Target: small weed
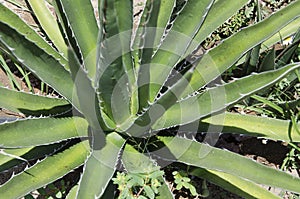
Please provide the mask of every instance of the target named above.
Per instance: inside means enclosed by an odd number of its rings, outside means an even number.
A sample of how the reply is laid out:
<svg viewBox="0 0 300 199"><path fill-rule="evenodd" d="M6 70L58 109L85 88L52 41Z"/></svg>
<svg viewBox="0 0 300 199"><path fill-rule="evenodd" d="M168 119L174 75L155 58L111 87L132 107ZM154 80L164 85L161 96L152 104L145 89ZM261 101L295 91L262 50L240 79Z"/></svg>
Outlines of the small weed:
<svg viewBox="0 0 300 199"><path fill-rule="evenodd" d="M154 199L157 194L159 193L158 189L162 184L162 177L164 174L164 172L159 170L159 168L157 168L157 169L150 173L141 174L139 173L130 173L118 172L116 178L113 178L113 183L118 185L119 194L118 199Z"/></svg>

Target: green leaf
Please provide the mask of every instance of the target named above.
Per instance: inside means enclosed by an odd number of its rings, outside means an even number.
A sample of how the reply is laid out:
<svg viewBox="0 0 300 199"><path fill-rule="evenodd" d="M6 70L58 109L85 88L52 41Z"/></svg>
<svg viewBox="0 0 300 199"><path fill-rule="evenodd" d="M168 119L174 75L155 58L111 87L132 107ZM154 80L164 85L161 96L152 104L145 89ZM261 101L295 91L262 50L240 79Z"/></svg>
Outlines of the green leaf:
<svg viewBox="0 0 300 199"><path fill-rule="evenodd" d="M154 199L155 198L155 194L151 188L151 187L146 185L145 187L144 185L144 190L146 194L150 199Z"/></svg>
<svg viewBox="0 0 300 199"><path fill-rule="evenodd" d="M229 83L212 88L208 89L202 93L192 96L180 101L173 106L165 112L162 118L160 118L156 124L154 124L152 128L155 130L166 128L181 124L186 124L220 111L246 97L275 83L289 73L294 70L300 67L300 64L294 64L288 65L283 68L277 70L255 74L239 79Z"/></svg>
<svg viewBox="0 0 300 199"><path fill-rule="evenodd" d="M162 179L163 184L161 184L163 185L159 187L158 196L156 196L156 199L174 199L174 194L173 196L172 192L169 187L168 184L165 179Z"/></svg>
<svg viewBox="0 0 300 199"><path fill-rule="evenodd" d="M59 142L63 140L79 137L84 137L88 136L88 124L86 120L82 118L78 117L74 117L70 118L64 118L60 119L52 118L28 119L5 123L0 125L0 146L6 148L21 148L42 145L50 144L55 142Z"/></svg>
<svg viewBox="0 0 300 199"><path fill-rule="evenodd" d="M203 24L195 36L194 35L193 41L194 45L190 46L185 55L188 56L186 55L190 54L194 49L196 45L196 47L201 43L214 31L228 19L236 13L244 5L249 1L247 0L238 0L240 1L232 0L217 0L219 1L215 1L208 13L204 23Z"/></svg>
<svg viewBox="0 0 300 199"><path fill-rule="evenodd" d="M157 27L157 22L160 10L161 1L147 0L145 4L146 4L139 23L139 27L136 31L135 40L140 43L136 44L138 49L134 49L139 52L139 62L136 67L138 71L138 88L139 110L140 113L144 108L148 107L149 93L149 86L150 76L149 72L150 68L148 64L149 64L152 57L155 46L154 45L155 37L157 32L161 31L161 29L155 28L153 27Z"/></svg>
<svg viewBox="0 0 300 199"><path fill-rule="evenodd" d="M0 37L0 43L5 46L9 50L9 54L21 63L36 75L43 81L51 86L55 90L70 101L71 101L72 97L72 93L73 83L68 71L65 70L58 60L53 57L44 50L37 46L36 42L31 41L27 40L25 36L21 34L10 26L5 24L0 20L0 30L1 28Z"/></svg>
<svg viewBox="0 0 300 199"><path fill-rule="evenodd" d="M184 74L176 74L173 78L166 82L166 88L168 85L168 90L163 93L161 97L156 100L143 114L136 119L131 127L125 130L129 134L132 136L146 136L149 131L154 123L173 105L178 101L178 98L188 85L193 73L194 69L192 63L187 67L187 71L184 71ZM124 131L124 129L122 125L119 129Z"/></svg>
<svg viewBox="0 0 300 199"><path fill-rule="evenodd" d="M101 12L100 24L102 24L103 28L102 32L99 32L99 43L97 69L97 74L95 86L98 89L101 102L101 107L108 117L115 121L118 126L131 116L131 102L136 103L132 106L137 107L137 98L135 76L130 53L128 52L130 48L131 31L127 30L132 26L132 2L130 1L117 1L117 2L105 0L100 5L99 12ZM127 13L130 17L123 15ZM126 8L122 8L123 4Z"/></svg>
<svg viewBox="0 0 300 199"><path fill-rule="evenodd" d="M153 160L152 160L146 155L137 151L135 148L130 145L127 144L124 149L124 151L122 157L122 161L126 170L130 173L141 174L150 174L153 172L157 172L158 167L155 166ZM173 199L174 197L171 191L168 186L167 182L161 177L156 178L161 182L162 182L162 185L158 188L159 192L158 191L159 195L155 197L158 199Z"/></svg>
<svg viewBox="0 0 300 199"><path fill-rule="evenodd" d="M93 150L85 164L84 170L83 174L81 178L77 196L78 199L92 199L101 197L104 192L116 169L116 166L120 152L125 142L123 138L116 133L111 133L107 135L104 141L104 134L100 132L94 132L94 137Z"/></svg>
<svg viewBox="0 0 300 199"><path fill-rule="evenodd" d="M124 149L122 156L122 161L126 170L130 173L138 174L142 174L146 173L147 174L151 173L155 170L158 169L154 166L154 162L148 157L144 154L139 152L132 146L127 144Z"/></svg>
<svg viewBox="0 0 300 199"><path fill-rule="evenodd" d="M73 189L71 189L66 197L66 199L76 199L76 194L79 186L77 185L73 187L71 188Z"/></svg>
<svg viewBox="0 0 300 199"><path fill-rule="evenodd" d="M94 79L96 71L96 63L98 28L97 22L95 17L93 8L91 4L91 1L87 0L56 0L57 6L59 8L57 11L62 17L66 21L63 21L66 32L71 43L73 48L75 49L79 48L81 54L90 78ZM76 41L73 44L73 38Z"/></svg>
<svg viewBox="0 0 300 199"><path fill-rule="evenodd" d="M254 25L244 29L221 43L220 45L214 48L204 55L200 61L197 66L194 74L191 81L191 86L193 90L197 90L211 81L220 75L234 64L242 55L255 46L264 41L277 32L286 25L300 16L299 10L300 8L300 2L296 1L262 21ZM182 96L186 96L190 92L185 92Z"/></svg>
<svg viewBox="0 0 300 199"><path fill-rule="evenodd" d="M212 116L204 119L200 121L198 128L198 132L203 132L207 131L208 127L212 127L215 126L223 132L232 133L243 134L261 137L264 137L275 140L283 140L287 142L300 142L300 136L295 128L296 127L291 126L291 121L287 120L283 120L271 118L255 116L230 113L226 113L222 116L215 115L217 116ZM300 124L298 122L298 128L300 128ZM189 129L187 126L183 129Z"/></svg>
<svg viewBox="0 0 300 199"><path fill-rule="evenodd" d="M165 158L171 160L176 160L185 164L226 173L246 179L258 183L276 187L298 193L300 192L300 179L286 173L257 163L252 160L229 151L218 149L205 144L183 138L177 137L159 137L160 140L166 145L167 149L162 151L159 153L160 157Z"/></svg>
<svg viewBox="0 0 300 199"><path fill-rule="evenodd" d="M259 70L257 71L261 72L263 71L274 70L275 68L275 50L273 47L266 55L263 60L259 67Z"/></svg>
<svg viewBox="0 0 300 199"><path fill-rule="evenodd" d="M176 4L176 0L170 0L166 1L162 1L160 2L159 13L158 13L156 26L151 26L157 28L155 36L155 40L153 45L156 49L159 46L162 41L164 32L165 31L162 31L166 29L172 14L172 12Z"/></svg>
<svg viewBox="0 0 300 199"><path fill-rule="evenodd" d="M53 155L56 152L66 145L67 142L65 141L66 142L61 142L53 144L47 145L43 145L35 147L29 147L32 148L32 149L22 155L20 153L20 157L25 159L26 160L31 161L29 160L43 159L47 156ZM24 164L24 160L19 159L15 158L17 159L12 159L9 161L3 164L1 164L0 168L0 172L11 169L12 168L21 164ZM12 149L5 149L5 151L9 151L10 152L14 150L24 150L24 152L29 148L24 148L18 149L14 148Z"/></svg>
<svg viewBox="0 0 300 199"><path fill-rule="evenodd" d="M283 108L272 102L267 99L265 99L265 98L258 95L253 95L250 97L258 101L263 103L268 106L277 111L281 114L284 115L284 111Z"/></svg>
<svg viewBox="0 0 300 199"><path fill-rule="evenodd" d="M204 169L200 168L196 168L189 174L202 178L206 179L211 182L231 192L248 199L265 198L269 198L271 199L276 198L280 198L258 185L248 180L243 179L238 176L233 175L218 171Z"/></svg>
<svg viewBox="0 0 300 199"><path fill-rule="evenodd" d="M20 198L28 193L37 189L58 179L83 164L88 154L88 151L86 147L87 141L81 142L70 148L56 155L48 157L44 160L38 163L24 172L15 176L10 180L0 187L1 197L6 198ZM14 190L13 192L10 190Z"/></svg>
<svg viewBox="0 0 300 199"><path fill-rule="evenodd" d="M292 43L283 50L276 59L277 63L276 64L276 68L279 68L283 66L288 63L290 63L293 56L297 51L300 41L300 27L293 37L293 39Z"/></svg>
<svg viewBox="0 0 300 199"><path fill-rule="evenodd" d="M56 114L63 113L70 110L69 102L63 99L59 98L54 98L43 96L35 95L28 93L16 91L11 90L6 88L0 87L0 107L3 108L16 112L19 112L30 115L35 115L39 116L42 114L48 115L49 114Z"/></svg>
<svg viewBox="0 0 300 199"><path fill-rule="evenodd" d="M104 122L99 106L99 102L98 97L95 90L92 86L92 83L88 76L82 68L72 49L68 49L68 56L69 60L72 79L74 83L73 105L81 112L82 112L91 127L95 130L101 129L105 130L109 129L108 125Z"/></svg>
<svg viewBox="0 0 300 199"><path fill-rule="evenodd" d="M2 4L0 4L0 19L1 23L7 24L9 26L13 29L15 30L21 35L25 36L27 40L28 40L36 45L41 49L42 49L48 54L52 56L57 60L59 61L61 65L68 69L68 64L66 59L46 42L43 38L22 20L14 13L9 9L7 8Z"/></svg>
<svg viewBox="0 0 300 199"><path fill-rule="evenodd" d="M0 152L0 165L2 165L14 159L18 159L24 161L24 159L22 158L17 158L20 157L30 151L33 147L29 147L31 148L12 149L1 149Z"/></svg>
<svg viewBox="0 0 300 199"><path fill-rule="evenodd" d="M193 38L198 31L202 25L209 10L213 2L212 0L206 0L198 1L196 0L186 1L186 4L183 9L176 18L169 33L167 35L160 47L156 53L153 57L151 61L150 70L150 96L149 101L153 102L157 95L160 89L166 80L173 66L175 66L177 62L179 62L182 57L191 43Z"/></svg>
<svg viewBox="0 0 300 199"><path fill-rule="evenodd" d="M268 48L274 44L278 42L282 42L283 39L287 38L287 37L292 35L299 29L300 23L300 18L297 18L288 24L275 34L271 37L265 41L263 42L262 47L264 47L264 46Z"/></svg>
<svg viewBox="0 0 300 199"><path fill-rule="evenodd" d="M65 56L63 57L67 57L67 45L66 45L58 24L55 18L47 7L46 2L42 2L39 0L28 0L28 2L30 6L34 13L34 16L37 18L38 22L49 38L57 48L59 52L60 52Z"/></svg>

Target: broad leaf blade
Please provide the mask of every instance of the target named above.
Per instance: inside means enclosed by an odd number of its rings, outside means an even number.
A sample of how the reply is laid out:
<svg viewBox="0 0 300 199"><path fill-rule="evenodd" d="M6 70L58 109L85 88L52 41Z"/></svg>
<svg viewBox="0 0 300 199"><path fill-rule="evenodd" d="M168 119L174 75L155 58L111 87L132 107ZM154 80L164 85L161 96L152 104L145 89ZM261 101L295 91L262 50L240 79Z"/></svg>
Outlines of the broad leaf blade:
<svg viewBox="0 0 300 199"><path fill-rule="evenodd" d="M231 67L240 57L250 49L267 39L271 36L276 33L286 25L300 16L299 9L300 11L300 1L296 1L262 21L250 27L246 28L229 38L224 41L218 46L214 48L204 55L198 64L196 68L195 72L191 81L191 86L194 90L198 90L200 88L213 80L217 77L221 75L224 71ZM182 95L185 96L190 93L186 92Z"/></svg>
<svg viewBox="0 0 300 199"><path fill-rule="evenodd" d="M223 133L234 133L264 137L275 140L283 140L287 142L300 142L300 136L295 128L291 125L291 121L257 116L245 115L230 113L225 113L225 114L222 120L218 119L218 116L212 116L204 119L200 121L199 125L198 132L206 132L209 125L220 127ZM300 124L298 124L298 128L300 129ZM189 129L187 126L183 129Z"/></svg>
<svg viewBox="0 0 300 199"><path fill-rule="evenodd" d="M104 141L104 133L103 136L94 134L94 143L93 150L85 164L84 172L81 178L77 196L78 199L92 199L101 197L104 191L112 177L116 169L116 166L120 152L125 142L123 138L116 133L112 133L107 135ZM98 134L102 132L93 132Z"/></svg>
<svg viewBox="0 0 300 199"><path fill-rule="evenodd" d="M166 111L164 115L152 128L156 130L170 127L175 126L181 124L185 124L190 123L196 120L220 111L244 98L277 82L286 75L294 70L300 68L300 63L295 64L288 65L284 67L284 68L272 71L255 74L239 79L229 83L212 88L208 89L202 93L195 95L180 101Z"/></svg>
<svg viewBox="0 0 300 199"><path fill-rule="evenodd" d="M277 198L279 199L280 197L275 195L258 185L250 181L241 178L237 176L217 171L204 169L200 168L196 168L189 174L193 175L206 179L211 182L222 187L231 192L248 199L264 198L265 199L269 198L272 199Z"/></svg>
<svg viewBox="0 0 300 199"><path fill-rule="evenodd" d="M53 44L57 47L58 51L64 55L64 57L67 57L67 44L66 46L61 30L60 32L59 26L55 18L47 7L46 2L42 2L39 0L28 0L28 2L30 6L33 11L35 16L38 20L38 22L49 38Z"/></svg>
<svg viewBox="0 0 300 199"><path fill-rule="evenodd" d="M30 119L20 120L12 122L5 123L0 125L0 146L6 148L21 148L49 144L69 139L80 137L88 137L88 124L86 120L82 118L76 117L71 118L61 118L63 119L55 118L50 118Z"/></svg>
<svg viewBox="0 0 300 199"><path fill-rule="evenodd" d="M62 6L59 13L65 21L64 22L65 29L69 39L71 41L75 40L75 43L71 42L73 48L75 49L79 48L83 60L87 71L90 78L94 79L96 71L96 57L97 47L98 27L96 19L94 15L94 11L90 0L56 0L57 5L58 7Z"/></svg>
<svg viewBox="0 0 300 199"><path fill-rule="evenodd" d="M184 138L176 137L158 137L166 146L168 148L159 154L163 158L176 160L185 164L226 173L246 179L254 182L276 187L298 193L300 192L300 179L286 173L257 163L252 160L229 151L224 150L215 148L208 145L193 141Z"/></svg>
<svg viewBox="0 0 300 199"><path fill-rule="evenodd" d="M193 41L196 45L201 43L214 31L228 19L232 16L244 5L249 1L247 0L238 0L240 1L232 0L217 0L219 1L215 1L208 13L206 18L203 24L195 36L194 35ZM195 46L191 46L186 52L186 56L188 55L194 50Z"/></svg>
<svg viewBox="0 0 300 199"><path fill-rule="evenodd" d="M68 51L68 56L70 64L70 68L73 82L74 82L74 86L73 103L76 108L81 112L82 112L91 127L95 130L102 129L106 130L109 128L103 119L99 106L99 102L98 97L95 90L92 86L92 81L88 78L88 74L83 70L74 52L70 48Z"/></svg>
<svg viewBox="0 0 300 199"><path fill-rule="evenodd" d="M63 113L70 110L69 102L63 99L58 98L54 98L36 95L29 93L14 91L6 88L0 87L0 107L3 108L16 112L20 112L29 115L35 115L39 116L42 114L46 115L49 114L58 114Z"/></svg>
<svg viewBox="0 0 300 199"><path fill-rule="evenodd" d="M69 72L64 69L60 62L53 57L34 43L31 41L27 40L25 36L21 34L10 26L0 22L0 43L5 46L9 50L9 54L31 71L35 74L43 81L51 86L55 90L70 101L72 101L72 93L73 83L71 78Z"/></svg>
<svg viewBox="0 0 300 199"><path fill-rule="evenodd" d="M164 40L160 47L154 56L151 62L150 71L150 96L149 101L153 102L159 91L166 80L169 74L172 69L180 60L184 55L187 49L190 45L194 36L199 30L203 23L210 8L213 3L213 0L204 0L200 1L192 0L187 2L183 9L176 18L173 24L171 29Z"/></svg>
<svg viewBox="0 0 300 199"><path fill-rule="evenodd" d="M44 39L22 20L14 13L3 5L4 4L0 4L0 21L5 24L6 24L17 31L20 35L23 35L27 37L25 38L33 43L34 43L41 49L42 49L48 54L52 56L61 63L61 65L68 69L68 65L67 60L50 46Z"/></svg>
<svg viewBox="0 0 300 199"><path fill-rule="evenodd" d="M132 19L132 1L110 1L106 0L101 2L99 12L101 13L100 24L102 24L102 30L99 34L99 44L97 66L97 74L95 86L98 89L101 102L101 107L106 114L119 125L125 121L131 114L131 102L135 102L134 107L136 107L137 100L136 97L137 96L136 89L135 73L133 69L133 65L130 53L130 46ZM123 4L126 8L122 8Z"/></svg>
<svg viewBox="0 0 300 199"><path fill-rule="evenodd" d="M9 181L0 187L1 197L6 198L19 198L25 195L31 191L33 191L39 188L56 180L65 175L69 172L83 164L85 160L88 155L88 151L86 147L87 142L81 142L70 148L56 155L47 158L43 161L28 169L24 172L20 174L15 176ZM52 166L55 165L55 167Z"/></svg>

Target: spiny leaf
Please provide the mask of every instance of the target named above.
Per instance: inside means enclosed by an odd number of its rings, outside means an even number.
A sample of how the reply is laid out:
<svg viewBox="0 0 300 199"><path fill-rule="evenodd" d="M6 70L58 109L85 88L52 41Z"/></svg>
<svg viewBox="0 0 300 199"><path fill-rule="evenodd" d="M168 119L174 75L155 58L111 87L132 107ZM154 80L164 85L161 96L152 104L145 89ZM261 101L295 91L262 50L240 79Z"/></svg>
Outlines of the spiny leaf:
<svg viewBox="0 0 300 199"><path fill-rule="evenodd" d="M233 175L225 173L218 171L211 170L199 168L197 168L192 170L191 175L194 175L198 177L206 179L211 182L231 192L248 199L265 198L265 199L269 198L272 199L277 198L279 199L280 197L273 194L267 190L256 184L248 180L243 179L238 176Z"/></svg>
<svg viewBox="0 0 300 199"><path fill-rule="evenodd" d="M18 159L22 161L24 161L24 159L20 157L30 151L30 150L34 148L32 147L28 147L30 148L13 149L0 149L0 165L2 165L14 159ZM1 169L0 171L1 173Z"/></svg>
<svg viewBox="0 0 300 199"><path fill-rule="evenodd" d="M9 51L10 55L14 57L18 61L35 74L43 81L51 86L55 90L60 94L65 97L70 101L72 101L72 93L73 83L68 71L66 71L57 59L53 57L34 43L26 39L26 36L24 36L10 26L5 24L0 21L0 43L6 47Z"/></svg>
<svg viewBox="0 0 300 199"><path fill-rule="evenodd" d="M190 54L194 49L196 44L197 47L200 43L201 43L214 31L228 19L232 16L244 5L249 1L247 0L238 0L240 1L232 0L217 0L219 1L215 1L208 13L204 23L203 24L195 36L194 35L193 41L194 45L190 46L186 53L185 52L185 57Z"/></svg>
<svg viewBox="0 0 300 199"><path fill-rule="evenodd" d="M86 120L77 116L72 118L67 118L59 119L51 118L31 119L27 119L6 123L0 125L0 146L6 148L21 148L49 144L62 141L63 140L79 137L88 137L88 124Z"/></svg>
<svg viewBox="0 0 300 199"><path fill-rule="evenodd" d="M19 112L30 115L35 115L40 116L41 114L45 115L50 114L56 114L63 113L70 110L69 102L63 99L58 98L54 98L37 95L34 95L30 93L20 92L11 90L6 88L0 87L0 107L3 108L16 112Z"/></svg>
<svg viewBox="0 0 300 199"><path fill-rule="evenodd" d="M65 57L67 57L67 47L64 40L63 36L59 28L59 26L55 18L47 7L46 2L42 2L39 0L27 0L30 5L30 6L33 11L35 16L38 20L38 22L49 38L54 44L58 49L59 52Z"/></svg>
<svg viewBox="0 0 300 199"><path fill-rule="evenodd" d="M202 93L192 96L186 99L180 101L173 106L165 112L163 117L155 124L151 127L156 130L174 126L174 125L185 124L189 123L222 110L231 105L246 97L275 83L292 71L300 67L300 63L296 63L285 66L284 68L272 71L255 74L239 79L229 83L212 88L208 89Z"/></svg>
<svg viewBox="0 0 300 199"><path fill-rule="evenodd" d="M136 85L133 67L130 54L128 51L130 46L131 32L129 30L132 25L132 14L129 19L125 19L129 16L124 17L122 14L127 13L132 13L132 1L120 2L107 1L107 0L100 3L100 8L101 16L100 21L104 30L99 32L99 44L97 66L98 73L97 74L95 86L98 89L101 102L101 107L108 116L118 124L122 123L126 118L130 117L131 112L130 104L133 98L136 104L137 99L132 95L136 95L135 89ZM120 7L123 3L130 10L117 11L124 8ZM123 19L124 24L120 25Z"/></svg>
<svg viewBox="0 0 300 199"><path fill-rule="evenodd" d="M164 150L160 151L159 155L164 158L171 160L176 160L185 164L226 173L246 179L258 183L276 187L285 189L290 191L300 193L300 179L286 173L257 163L252 160L229 151L224 150L215 148L208 145L189 140L184 138L174 137L159 137L160 140L168 147Z"/></svg>
<svg viewBox="0 0 300 199"><path fill-rule="evenodd" d="M79 49L87 71L88 71L88 76L92 79L94 79L96 71L96 57L97 47L98 27L96 19L94 15L94 11L90 1L78 0L56 0L56 5L61 9L57 9L57 13L61 14L61 19L66 19L62 21L65 28L65 32L67 33L70 43L74 49ZM72 42L74 39L75 43ZM81 59L81 57L78 58Z"/></svg>
<svg viewBox="0 0 300 199"><path fill-rule="evenodd" d="M201 0L203 1L192 0L188 1L183 9L176 18L171 29L164 40L159 49L158 49L151 62L150 69L150 96L149 101L153 102L161 87L164 83L173 67L178 63L187 50L191 43L193 38L198 31L202 25L211 6L214 0Z"/></svg>
<svg viewBox="0 0 300 199"><path fill-rule="evenodd" d="M136 32L135 42L138 41L141 43L138 43L135 50L137 51L139 61L138 66L136 66L138 73L138 89L139 109L139 113L148 106L149 94L149 88L150 76L149 71L150 67L148 65L150 62L154 49L154 41L156 34L159 30L158 28L152 28L157 26L158 14L160 10L160 5L161 1L147 0L144 10L142 14L140 23L138 28Z"/></svg>
<svg viewBox="0 0 300 199"><path fill-rule="evenodd" d="M6 198L18 198L22 197L28 193L54 181L65 175L69 172L83 164L87 156L89 151L86 147L87 141L81 142L70 148L56 155L48 157L34 166L28 169L24 172L20 174L15 176L9 181L0 187L1 197Z"/></svg>
<svg viewBox="0 0 300 199"><path fill-rule="evenodd" d="M222 74L225 70L229 68L245 53L250 49L262 42L277 32L286 25L300 16L299 10L300 8L300 1L296 1L262 21L254 25L244 29L226 40L218 46L214 48L204 55L200 61L197 66L194 74L191 81L191 87L195 90L197 90L211 81ZM185 96L190 93L186 92L182 95Z"/></svg>
<svg viewBox="0 0 300 199"><path fill-rule="evenodd" d="M104 121L100 111L99 105L99 101L95 90L92 86L92 83L85 72L81 66L72 49L68 49L68 56L70 64L70 68L72 77L74 84L73 105L81 112L82 112L91 127L96 130L101 129L105 130L109 129L108 125Z"/></svg>
<svg viewBox="0 0 300 199"><path fill-rule="evenodd" d="M26 39L30 41L36 45L41 49L42 49L47 53L52 56L61 63L61 65L68 69L68 64L66 59L56 51L39 35L14 13L3 5L4 4L0 4L0 20L1 22L6 24L17 31L20 34L26 37Z"/></svg>
<svg viewBox="0 0 300 199"><path fill-rule="evenodd" d="M171 107L179 100L178 98L184 90L188 87L190 79L192 76L194 68L192 63L187 67L188 69L182 74L177 74L176 81L169 85L168 86L168 90L164 92L160 98L159 98L152 104L149 107L142 115L137 117L133 124L127 129L122 126L121 125L120 130L127 133L132 136L148 136L151 131L151 126Z"/></svg>
<svg viewBox="0 0 300 199"><path fill-rule="evenodd" d="M81 177L79 188L77 194L77 199L92 199L101 197L104 192L116 169L116 166L120 152L125 142L123 138L116 133L111 133L107 135L105 140L104 134L100 132L93 132L93 147L92 145L93 150L86 162L84 167L84 171Z"/></svg>
<svg viewBox="0 0 300 199"><path fill-rule="evenodd" d="M43 159L47 156L50 156L57 152L59 150L60 150L68 144L68 142L67 141L63 142L56 143L48 145L43 145L35 147L29 147L32 149L25 153L26 150L30 148L23 148L17 149L19 148L8 149L4 149L8 151L8 152L12 152L14 155L14 150L18 151L24 150L24 154L20 154L20 158L21 157L28 161L26 162L22 161L19 159L12 159L3 164L1 164L0 168L0 172L6 171L19 166L17 165L27 164L28 166L28 162L32 163L31 160ZM29 166L33 166L32 164ZM39 162L34 163L35 164Z"/></svg>
<svg viewBox="0 0 300 199"><path fill-rule="evenodd" d="M208 126L212 127L217 126L221 127L215 129L220 129L223 132L234 133L264 137L271 139L278 140L283 140L287 142L300 142L300 136L294 127L291 127L291 121L257 116L245 115L230 113L225 113L224 115L218 116L212 116L204 119L199 122L198 132L205 132ZM192 130L187 125L184 129L188 129ZM300 128L300 124L298 122L298 128Z"/></svg>

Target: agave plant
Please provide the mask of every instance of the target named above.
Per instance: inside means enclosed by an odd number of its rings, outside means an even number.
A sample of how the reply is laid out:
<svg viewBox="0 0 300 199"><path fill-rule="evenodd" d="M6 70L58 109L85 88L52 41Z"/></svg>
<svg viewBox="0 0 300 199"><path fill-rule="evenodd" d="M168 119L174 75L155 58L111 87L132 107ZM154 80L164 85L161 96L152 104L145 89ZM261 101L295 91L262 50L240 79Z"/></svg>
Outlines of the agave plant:
<svg viewBox="0 0 300 199"><path fill-rule="evenodd" d="M26 117L0 124L1 165L0 170L4 171L21 164L28 165L25 170L13 176L0 187L1 198L19 198L62 177L77 168L83 165L83 170L79 183L70 191L69 198L113 198L112 179L118 169L122 168L129 173L149 173L163 167L170 162L178 162L195 167L194 174L247 198L275 198L277 197L256 184L262 184L300 193L300 179L278 170L269 168L237 154L196 141L193 136L195 132L232 132L278 140L300 142L300 136L297 132L298 124L291 126L289 121L230 113L225 111L228 107L253 94L272 85L293 71L299 70L300 64L296 63L285 65L275 70L252 74L228 83L216 84L210 83L235 64L246 52L265 41L270 45L280 40L272 36L282 29L282 35L288 35L296 31L293 25L299 25L300 0L295 2L258 23L240 31L209 51L202 53L198 51L200 44L216 29L245 4L249 0L190 0L146 1L137 24L133 23L134 18L133 9L134 2L121 0L98 0L98 18L96 19L91 1L75 0L55 0L46 2L55 9L55 15L51 14L44 1L36 0L28 0L27 2L44 34L39 34L8 8L0 3L0 50L13 60L25 67L57 92L57 96L41 96L0 87L0 107L22 114ZM166 181L162 179L155 198L173 198ZM180 134L164 131L176 127ZM139 145L144 147L140 151Z"/></svg>

